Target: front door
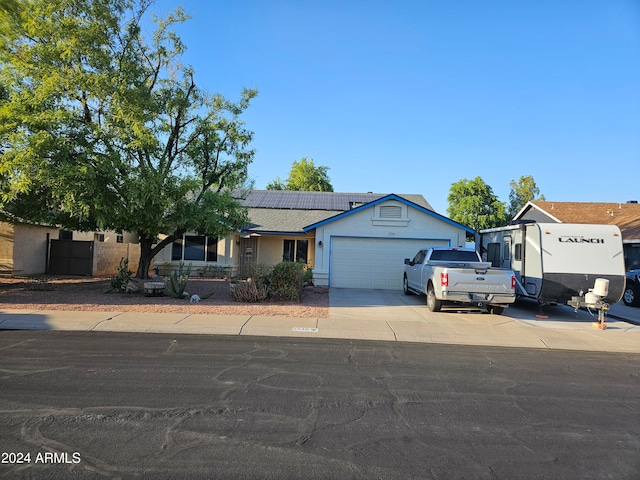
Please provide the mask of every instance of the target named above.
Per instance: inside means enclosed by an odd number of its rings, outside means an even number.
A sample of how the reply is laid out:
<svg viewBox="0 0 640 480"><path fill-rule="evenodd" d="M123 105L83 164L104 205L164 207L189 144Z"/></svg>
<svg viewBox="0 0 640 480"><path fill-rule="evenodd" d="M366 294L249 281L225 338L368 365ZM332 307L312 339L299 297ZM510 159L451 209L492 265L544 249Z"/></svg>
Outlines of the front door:
<svg viewBox="0 0 640 480"><path fill-rule="evenodd" d="M241 238L240 243L240 256L239 267L241 276L247 275L251 275L257 262L258 246L258 237L250 237L248 238Z"/></svg>

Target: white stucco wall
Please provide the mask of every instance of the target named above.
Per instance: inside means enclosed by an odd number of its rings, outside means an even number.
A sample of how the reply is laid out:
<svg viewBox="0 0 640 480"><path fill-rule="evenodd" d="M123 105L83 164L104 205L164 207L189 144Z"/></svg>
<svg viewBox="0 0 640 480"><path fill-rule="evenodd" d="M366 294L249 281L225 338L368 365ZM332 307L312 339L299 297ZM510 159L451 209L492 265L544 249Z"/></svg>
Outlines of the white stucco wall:
<svg viewBox="0 0 640 480"><path fill-rule="evenodd" d="M390 200L347 215L316 228L315 235L315 265L313 270L315 285L328 285L330 265L330 253L333 237L385 238L390 239L417 240L446 240L450 246L465 247L466 231L441 219L418 210L406 204L394 200ZM384 206L402 207L402 214L400 219L386 219L380 217L380 209Z"/></svg>

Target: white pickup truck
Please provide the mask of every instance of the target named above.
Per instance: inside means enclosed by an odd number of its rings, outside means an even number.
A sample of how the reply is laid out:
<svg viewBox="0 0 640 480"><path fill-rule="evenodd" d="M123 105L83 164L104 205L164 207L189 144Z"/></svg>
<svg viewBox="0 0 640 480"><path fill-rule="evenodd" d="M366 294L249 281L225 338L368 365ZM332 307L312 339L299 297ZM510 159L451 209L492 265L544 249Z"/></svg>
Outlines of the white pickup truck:
<svg viewBox="0 0 640 480"><path fill-rule="evenodd" d="M470 306L476 306L486 309L491 313L500 315L507 306L515 301L515 273L510 270L491 268L491 262L482 262L477 252L472 249L444 247L435 247L430 249L420 250L413 259L405 259L405 268L403 284L404 293L408 295L415 293L426 295L426 303L430 311L436 312L441 309L443 302L453 302Z"/></svg>

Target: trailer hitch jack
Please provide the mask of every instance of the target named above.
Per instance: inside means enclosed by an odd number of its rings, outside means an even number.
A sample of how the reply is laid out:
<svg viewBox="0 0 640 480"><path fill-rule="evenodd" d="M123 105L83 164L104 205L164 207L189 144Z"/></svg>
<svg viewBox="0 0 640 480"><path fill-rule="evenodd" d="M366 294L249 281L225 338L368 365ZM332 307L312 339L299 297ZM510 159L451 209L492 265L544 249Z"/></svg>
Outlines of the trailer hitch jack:
<svg viewBox="0 0 640 480"><path fill-rule="evenodd" d="M583 306L587 311L593 315L592 308L596 309L598 313L597 322L592 322L592 327L604 330L607 328L606 322L605 311L609 311L609 304L600 300L585 302L585 295L578 296L580 297L573 296L571 300L566 302L575 309L576 313Z"/></svg>

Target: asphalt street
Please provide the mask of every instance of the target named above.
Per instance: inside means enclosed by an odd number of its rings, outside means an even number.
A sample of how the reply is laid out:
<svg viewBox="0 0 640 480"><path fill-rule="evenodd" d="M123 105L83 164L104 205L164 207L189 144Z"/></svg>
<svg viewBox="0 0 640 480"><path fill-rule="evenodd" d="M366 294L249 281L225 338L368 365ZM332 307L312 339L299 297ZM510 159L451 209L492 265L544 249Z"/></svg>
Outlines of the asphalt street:
<svg viewBox="0 0 640 480"><path fill-rule="evenodd" d="M0 346L0 478L84 478L361 479L640 479L640 354L592 352L328 339L44 331L1 331Z"/></svg>

